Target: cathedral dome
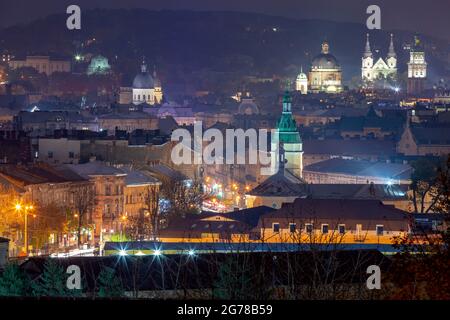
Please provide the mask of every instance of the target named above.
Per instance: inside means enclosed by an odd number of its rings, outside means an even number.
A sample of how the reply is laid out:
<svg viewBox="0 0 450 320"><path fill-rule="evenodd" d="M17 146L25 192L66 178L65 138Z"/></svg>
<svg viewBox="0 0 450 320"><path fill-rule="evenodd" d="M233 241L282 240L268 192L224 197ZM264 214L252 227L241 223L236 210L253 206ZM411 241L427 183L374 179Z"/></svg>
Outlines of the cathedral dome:
<svg viewBox="0 0 450 320"><path fill-rule="evenodd" d="M133 81L133 88L136 89L150 89L154 88L154 81L151 75L147 73L141 73L137 75L136 76Z"/></svg>
<svg viewBox="0 0 450 320"><path fill-rule="evenodd" d="M315 69L315 68L322 69L337 69L339 68L339 64L337 60L333 55L328 53L328 54L321 53L315 57L314 58L312 62L312 68Z"/></svg>
<svg viewBox="0 0 450 320"><path fill-rule="evenodd" d="M147 71L145 63L143 63L141 67L141 72L135 76L134 80L133 81L133 88L136 89L153 89L154 87L154 80L151 75Z"/></svg>
<svg viewBox="0 0 450 320"><path fill-rule="evenodd" d="M327 42L322 43L322 49L321 53L313 58L312 63L312 69L338 69L340 68L339 64L337 60L333 55L329 53L329 46Z"/></svg>

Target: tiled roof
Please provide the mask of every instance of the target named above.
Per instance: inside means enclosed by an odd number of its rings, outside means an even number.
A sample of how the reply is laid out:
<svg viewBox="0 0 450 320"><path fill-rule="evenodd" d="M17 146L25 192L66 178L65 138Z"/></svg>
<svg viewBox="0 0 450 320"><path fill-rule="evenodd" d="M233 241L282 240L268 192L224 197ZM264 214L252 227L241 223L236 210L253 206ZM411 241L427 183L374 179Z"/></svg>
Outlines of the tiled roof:
<svg viewBox="0 0 450 320"><path fill-rule="evenodd" d="M361 220L369 220L373 221L382 220L387 220L408 221L408 213L389 205L384 205L381 201L377 200L345 199L305 199L299 198L292 203L284 204L281 209L265 214L262 218L273 217L286 218L293 217L297 218L316 219Z"/></svg>
<svg viewBox="0 0 450 320"><path fill-rule="evenodd" d="M190 214L183 218L181 217L172 220L168 227L160 231L161 236L191 237L203 233L218 233L229 234L241 232L247 232L257 225L260 217L264 214L274 211L275 209L265 206L257 207L224 213L204 212L200 214ZM214 217L218 217L220 219L213 220Z"/></svg>
<svg viewBox="0 0 450 320"><path fill-rule="evenodd" d="M316 139L312 140L303 140L303 149L306 154L322 154L345 155L372 155L389 156L395 154L395 144L393 141L375 140L353 140L335 139L319 140Z"/></svg>
<svg viewBox="0 0 450 320"><path fill-rule="evenodd" d="M109 166L102 162L98 161L87 162L89 163L79 164L70 164L64 165L68 168L83 177L88 178L91 176L110 176L125 175L125 173L120 169L110 166Z"/></svg>
<svg viewBox="0 0 450 320"><path fill-rule="evenodd" d="M297 178L285 170L283 171L279 170L276 174L271 176L249 192L246 194L256 196L277 196L281 197L288 196L298 196L304 194L305 190L304 187L304 183L301 179Z"/></svg>
<svg viewBox="0 0 450 320"><path fill-rule="evenodd" d="M444 145L450 145L450 127L412 127L411 129L415 139L418 144Z"/></svg>
<svg viewBox="0 0 450 320"><path fill-rule="evenodd" d="M312 172L331 173L337 173L361 176L367 176L396 179L409 179L412 172L411 166L404 164L380 162L374 162L358 160L349 160L337 158L331 159L309 165L304 168L304 171Z"/></svg>
<svg viewBox="0 0 450 320"><path fill-rule="evenodd" d="M122 171L128 175L125 178L125 182L127 186L137 185L150 184L156 184L160 183L157 179L149 175L144 174L144 173L137 170L133 170L126 168L121 168Z"/></svg>
<svg viewBox="0 0 450 320"><path fill-rule="evenodd" d="M18 182L23 185L39 184L44 183L61 183L73 181L86 181L83 177L77 174L66 171L56 167L52 167L45 165L20 166L18 165L0 165L0 174L10 178Z"/></svg>

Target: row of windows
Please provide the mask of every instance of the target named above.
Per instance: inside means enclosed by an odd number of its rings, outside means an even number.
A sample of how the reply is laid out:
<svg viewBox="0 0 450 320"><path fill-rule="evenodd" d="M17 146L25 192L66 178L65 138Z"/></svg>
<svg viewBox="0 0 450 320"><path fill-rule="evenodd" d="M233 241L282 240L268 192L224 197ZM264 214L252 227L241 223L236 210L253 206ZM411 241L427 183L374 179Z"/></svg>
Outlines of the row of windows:
<svg viewBox="0 0 450 320"><path fill-rule="evenodd" d="M52 159L54 155L55 154L51 151L48 151L48 154L47 155L49 159ZM75 153L73 152L68 152L68 157L72 159L75 157Z"/></svg>
<svg viewBox="0 0 450 320"><path fill-rule="evenodd" d="M144 197L142 193L138 194L140 195L126 195L125 198L125 204L131 204L138 203L144 201Z"/></svg>
<svg viewBox="0 0 450 320"><path fill-rule="evenodd" d="M151 95L145 96L147 95L142 95L142 100L151 100ZM138 95L134 95L134 100L141 100L141 96L139 93Z"/></svg>
<svg viewBox="0 0 450 320"><path fill-rule="evenodd" d="M111 185L105 185L105 195L107 196L111 196L112 194L113 196L112 191ZM121 186L115 186L115 190L113 191L115 191L114 195L118 195L121 194L121 190L122 190Z"/></svg>
<svg viewBox="0 0 450 320"><path fill-rule="evenodd" d="M384 226L382 225L376 225L376 233L378 236L382 236L384 232ZM329 232L329 225L327 224L321 224L321 230L322 234L328 234ZM311 223L306 223L305 226L305 232L308 233L312 233L313 231L313 224ZM278 223L273 223L272 226L272 230L275 234L280 232L280 224ZM289 226L289 231L290 233L294 233L297 231L297 227L296 223L290 223ZM341 234L345 234L346 230L345 224L339 224L338 227L338 233ZM356 228L358 233L362 231L362 226L361 224L357 224Z"/></svg>

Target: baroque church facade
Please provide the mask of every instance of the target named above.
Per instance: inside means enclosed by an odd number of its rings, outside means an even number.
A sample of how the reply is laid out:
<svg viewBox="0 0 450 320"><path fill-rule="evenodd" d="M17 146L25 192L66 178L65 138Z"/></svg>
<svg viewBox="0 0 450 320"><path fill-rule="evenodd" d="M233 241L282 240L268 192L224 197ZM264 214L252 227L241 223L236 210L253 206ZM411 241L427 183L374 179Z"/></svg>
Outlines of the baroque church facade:
<svg viewBox="0 0 450 320"><path fill-rule="evenodd" d="M144 59L141 65L141 69L139 73L135 76L131 87L121 87L119 94L119 104L129 104L138 105L145 104L153 106L153 105L162 103L163 93L161 83L154 70L153 75L148 71L147 66Z"/></svg>
<svg viewBox="0 0 450 320"><path fill-rule="evenodd" d="M362 59L361 77L362 77L363 86L368 87L374 86L375 82L379 80L385 80L395 82L397 79L397 57L394 46L393 39L393 34L391 34L389 47L387 55L385 59L382 57L375 58L371 48L369 34L367 34L365 49Z"/></svg>
<svg viewBox="0 0 450 320"><path fill-rule="evenodd" d="M328 41L322 42L322 52L313 58L308 79L309 91L313 93L318 93L322 92L327 93L339 93L343 91L342 80L342 71L339 63L335 56L330 53Z"/></svg>

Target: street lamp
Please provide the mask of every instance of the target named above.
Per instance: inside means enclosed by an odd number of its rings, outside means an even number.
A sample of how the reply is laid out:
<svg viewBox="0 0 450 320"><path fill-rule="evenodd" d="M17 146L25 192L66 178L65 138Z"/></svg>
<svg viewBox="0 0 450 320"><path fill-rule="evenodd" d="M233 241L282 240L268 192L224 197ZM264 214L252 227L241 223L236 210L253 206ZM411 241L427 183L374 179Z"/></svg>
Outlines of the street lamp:
<svg viewBox="0 0 450 320"><path fill-rule="evenodd" d="M32 205L26 205L24 206L19 203L16 203L15 207L16 211L21 212L23 211L24 213L24 248L25 246L24 251L26 256L28 256L28 215L30 210L31 212L34 208L34 206Z"/></svg>

